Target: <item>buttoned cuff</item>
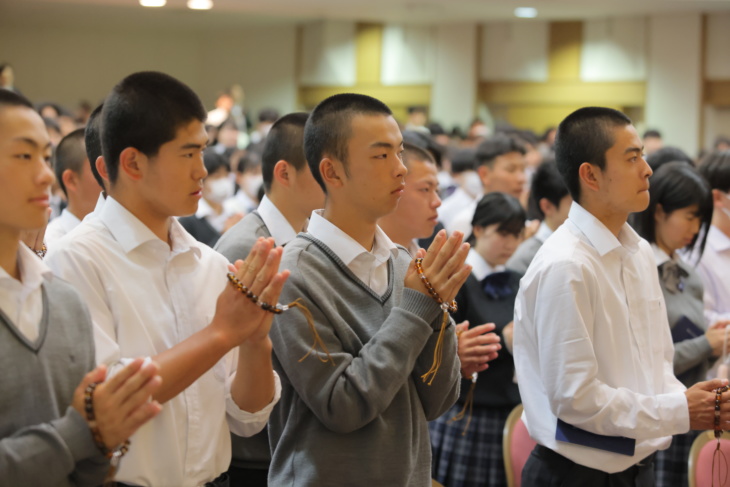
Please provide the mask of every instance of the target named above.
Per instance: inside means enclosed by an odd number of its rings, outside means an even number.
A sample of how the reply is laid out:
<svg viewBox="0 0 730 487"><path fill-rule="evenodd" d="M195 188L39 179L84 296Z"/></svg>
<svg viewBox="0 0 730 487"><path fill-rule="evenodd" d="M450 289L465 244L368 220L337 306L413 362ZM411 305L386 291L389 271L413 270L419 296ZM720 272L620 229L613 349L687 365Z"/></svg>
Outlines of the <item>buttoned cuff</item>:
<svg viewBox="0 0 730 487"><path fill-rule="evenodd" d="M275 391L274 396L270 403L260 410L253 413L245 411L240 409L233 399L231 393L231 386L236 376L237 372L230 375L227 379L225 389L226 389L225 400L227 419L230 431L238 436L247 437L253 436L263 430L267 423L271 412L280 399L281 393L281 383L278 374L274 371L274 381Z"/></svg>
<svg viewBox="0 0 730 487"><path fill-rule="evenodd" d="M659 411L661 424L666 425L666 435L674 435L686 433L690 430L689 408L686 396L684 392L677 392L675 393L661 394L657 396L657 401L660 406Z"/></svg>

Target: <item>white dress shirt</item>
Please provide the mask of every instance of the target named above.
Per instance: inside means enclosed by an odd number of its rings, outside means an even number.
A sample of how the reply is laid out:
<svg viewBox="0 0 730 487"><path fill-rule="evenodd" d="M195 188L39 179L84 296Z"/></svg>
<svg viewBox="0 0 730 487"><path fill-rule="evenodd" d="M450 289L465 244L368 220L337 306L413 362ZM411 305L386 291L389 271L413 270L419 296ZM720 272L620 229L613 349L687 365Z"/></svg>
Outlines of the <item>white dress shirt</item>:
<svg viewBox="0 0 730 487"><path fill-rule="evenodd" d="M464 235L463 240L466 241L472 233L472 222L477 206L479 200L476 199L461 206L458 212L448 221L443 222L446 229L449 235L453 234L456 231L461 231Z"/></svg>
<svg viewBox="0 0 730 487"><path fill-rule="evenodd" d="M567 220L541 247L521 282L515 305L514 357L528 432L537 442L580 464L610 473L622 471L659 449L668 448L672 435L689 431L689 413L683 385L673 375L673 348L664 301L653 253L649 244L625 223L617 238L597 219L574 201ZM557 417L568 423L587 431L603 435L628 437L636 440L635 455L629 456L555 440Z"/></svg>
<svg viewBox="0 0 730 487"><path fill-rule="evenodd" d="M330 248L337 256L359 279L373 290L377 295L383 295L388 287L388 260L391 255L396 258L398 251L397 247L378 226L376 226L375 239L372 251L369 251L336 226L321 216L322 210L317 210L312 213L307 232Z"/></svg>
<svg viewBox="0 0 730 487"><path fill-rule="evenodd" d="M708 324L712 325L717 321L730 319L730 276L730 242L730 238L715 226L710 226L703 256L697 268L704 285L704 291L705 317Z"/></svg>
<svg viewBox="0 0 730 487"><path fill-rule="evenodd" d="M43 311L41 286L43 279L52 276L51 271L36 254L21 242L18 249L17 258L20 280L16 280L0 266L0 308L21 333L33 344L37 341L39 334L39 327Z"/></svg>
<svg viewBox="0 0 730 487"><path fill-rule="evenodd" d="M46 229L44 237L44 242L49 246L54 245L57 241L68 233L82 222L72 213L66 208L62 211L60 216L50 221Z"/></svg>
<svg viewBox="0 0 730 487"><path fill-rule="evenodd" d="M71 241L67 238L48 252L47 261L53 271L73 284L84 298L89 308L94 326L97 362L109 364L136 357L152 357L178 344L210 323L214 315L217 297L226 285L227 261L223 256L197 241L185 231L176 219L172 219L170 233L172 248L153 234L149 228L111 197L108 197L98 217L81 225ZM227 470L231 456L230 431L248 437L263 429L280 394L280 385L277 375L275 397L271 403L259 412L251 413L240 410L231 397L230 388L235 372L238 349L234 349L184 391L166 403L157 417L139 429L131 439L132 445L115 479L121 482L159 487L189 487L203 485Z"/></svg>
<svg viewBox="0 0 730 487"><path fill-rule="evenodd" d="M222 234L227 220L233 214L224 207L222 212L219 215L208 202L203 198L201 198L198 205L198 208L195 215L198 219L206 219L213 229Z"/></svg>
<svg viewBox="0 0 730 487"><path fill-rule="evenodd" d="M465 206L470 205L476 206L476 202L480 199L481 195L477 198L473 197L460 187L458 187L450 196L444 199L441 206L437 208L438 218L447 228L449 224L459 212L461 212Z"/></svg>
<svg viewBox="0 0 730 487"><path fill-rule="evenodd" d="M536 233L535 232L534 238L543 243L554 233L546 223L542 221Z"/></svg>
<svg viewBox="0 0 730 487"><path fill-rule="evenodd" d="M474 248L471 248L468 253L465 263L473 268L472 269L471 274L479 281L481 281L488 276L493 273L505 271L507 269L503 264L492 268Z"/></svg>
<svg viewBox="0 0 730 487"><path fill-rule="evenodd" d="M295 230L277 207L273 204L269 198L265 195L262 199L257 211L275 242L276 246L283 246L296 237L298 230Z"/></svg>

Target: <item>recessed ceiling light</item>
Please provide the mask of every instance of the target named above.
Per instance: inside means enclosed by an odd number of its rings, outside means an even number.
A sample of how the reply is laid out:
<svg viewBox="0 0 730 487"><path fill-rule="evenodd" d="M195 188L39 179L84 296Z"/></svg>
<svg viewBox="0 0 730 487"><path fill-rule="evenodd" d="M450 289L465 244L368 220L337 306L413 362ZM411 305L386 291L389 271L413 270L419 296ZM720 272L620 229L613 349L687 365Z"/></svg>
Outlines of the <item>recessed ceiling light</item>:
<svg viewBox="0 0 730 487"><path fill-rule="evenodd" d="M538 13L536 8L528 7L519 7L514 10L514 15L519 18L536 18Z"/></svg>
<svg viewBox="0 0 730 487"><path fill-rule="evenodd" d="M162 7L166 5L166 0L139 0L140 5L144 7Z"/></svg>
<svg viewBox="0 0 730 487"><path fill-rule="evenodd" d="M213 6L213 0L188 0L187 3L188 8L198 10L210 10Z"/></svg>

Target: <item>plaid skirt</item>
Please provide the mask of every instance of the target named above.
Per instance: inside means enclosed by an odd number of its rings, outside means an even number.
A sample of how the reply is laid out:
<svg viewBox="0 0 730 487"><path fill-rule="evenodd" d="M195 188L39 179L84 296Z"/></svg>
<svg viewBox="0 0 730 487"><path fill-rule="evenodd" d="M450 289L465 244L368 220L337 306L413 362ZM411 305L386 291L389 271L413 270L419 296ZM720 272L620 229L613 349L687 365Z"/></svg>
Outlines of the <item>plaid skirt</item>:
<svg viewBox="0 0 730 487"><path fill-rule="evenodd" d="M687 433L673 436L672 442L669 448L665 450L658 451L655 460L655 475L657 487L688 487L688 465L689 453L694 439L702 432L698 431L691 431Z"/></svg>
<svg viewBox="0 0 730 487"><path fill-rule="evenodd" d="M506 480L502 450L503 429L507 418L513 407L500 408L474 407L472 419L466 434L461 436L467 419L449 423L449 419L461 411L463 405L457 403L444 415L430 423L429 427L433 454L432 466L433 470L433 478L447 487L506 487Z"/></svg>

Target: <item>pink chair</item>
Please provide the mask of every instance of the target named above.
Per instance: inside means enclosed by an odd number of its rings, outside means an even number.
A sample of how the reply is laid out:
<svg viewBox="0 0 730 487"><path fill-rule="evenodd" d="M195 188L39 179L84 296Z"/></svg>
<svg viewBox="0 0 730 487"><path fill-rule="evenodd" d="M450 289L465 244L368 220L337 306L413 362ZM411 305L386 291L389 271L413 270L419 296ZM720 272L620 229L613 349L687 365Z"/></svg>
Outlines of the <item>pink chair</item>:
<svg viewBox="0 0 730 487"><path fill-rule="evenodd" d="M521 418L524 407L520 404L513 409L507 418L503 432L503 454L508 487L520 487L522 470L536 443L529 435L525 425Z"/></svg>
<svg viewBox="0 0 730 487"><path fill-rule="evenodd" d="M717 445L713 431L705 431L698 436L694 441L689 454L688 467L689 487L711 487L713 474L712 465L713 455ZM724 433L720 439L721 449L728 461L727 465L719 456L715 466L715 487L721 487L723 479L727 476L728 482L725 484L730 484L730 477L727 466L730 465L730 434ZM718 472L720 481L718 483Z"/></svg>

